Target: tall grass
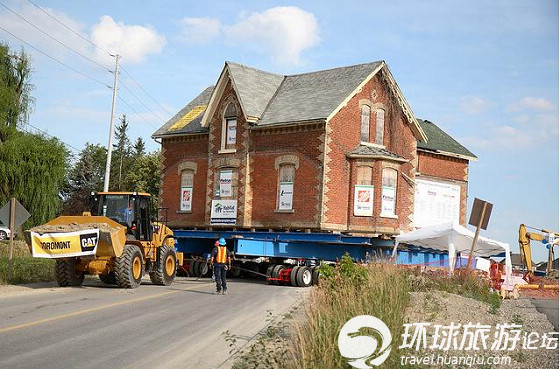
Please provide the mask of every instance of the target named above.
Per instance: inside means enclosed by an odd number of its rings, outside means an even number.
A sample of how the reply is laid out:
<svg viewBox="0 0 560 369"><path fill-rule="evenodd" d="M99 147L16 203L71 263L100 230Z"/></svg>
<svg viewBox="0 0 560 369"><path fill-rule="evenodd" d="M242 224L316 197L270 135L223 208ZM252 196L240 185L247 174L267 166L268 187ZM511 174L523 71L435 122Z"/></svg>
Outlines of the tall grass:
<svg viewBox="0 0 560 369"><path fill-rule="evenodd" d="M13 265L12 276L11 280L7 281L8 266L9 242L0 242L0 284L21 284L46 281L51 281L55 280L54 266L55 262L53 259L47 259L33 258L24 242L20 241L15 241L14 246L12 264Z"/></svg>
<svg viewBox="0 0 560 369"><path fill-rule="evenodd" d="M349 256L344 256L336 269L323 265L321 271L323 276L319 287L312 290L306 308L305 320L296 327L296 336L293 348L291 363L287 363L286 368L351 368L340 354L337 343L339 331L348 320L359 315L372 315L382 320L390 329L393 339L392 351L382 367L391 368L399 366L398 342L402 333L405 309L409 301L409 285L405 271L388 264L369 264L365 266L353 264Z"/></svg>

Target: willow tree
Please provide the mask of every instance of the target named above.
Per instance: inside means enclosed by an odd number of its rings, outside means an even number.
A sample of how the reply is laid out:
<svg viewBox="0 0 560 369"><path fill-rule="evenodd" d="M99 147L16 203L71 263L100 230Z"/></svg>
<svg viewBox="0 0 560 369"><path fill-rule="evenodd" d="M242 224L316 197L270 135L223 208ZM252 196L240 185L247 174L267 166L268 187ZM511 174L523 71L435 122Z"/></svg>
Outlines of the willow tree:
<svg viewBox="0 0 560 369"><path fill-rule="evenodd" d="M26 225L30 226L43 223L58 215L61 209L62 202L60 196L61 191L65 183L68 164L69 153L63 144L55 138L48 138L38 135L20 132L11 127L5 126L0 128L0 134L4 139L0 146L0 206L6 203L11 197L15 197L30 212L31 217Z"/></svg>

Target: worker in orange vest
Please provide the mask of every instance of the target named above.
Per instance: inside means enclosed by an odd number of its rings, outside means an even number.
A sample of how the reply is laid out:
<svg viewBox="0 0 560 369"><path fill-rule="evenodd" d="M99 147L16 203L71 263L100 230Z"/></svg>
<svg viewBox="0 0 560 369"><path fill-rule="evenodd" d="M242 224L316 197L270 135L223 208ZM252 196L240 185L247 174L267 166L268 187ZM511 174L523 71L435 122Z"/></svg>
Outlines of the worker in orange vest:
<svg viewBox="0 0 560 369"><path fill-rule="evenodd" d="M216 283L216 290L215 294L227 294L227 289L226 276L227 270L231 268L231 253L226 246L226 242L224 238L220 238L217 243L212 252L210 263L213 267L214 274Z"/></svg>

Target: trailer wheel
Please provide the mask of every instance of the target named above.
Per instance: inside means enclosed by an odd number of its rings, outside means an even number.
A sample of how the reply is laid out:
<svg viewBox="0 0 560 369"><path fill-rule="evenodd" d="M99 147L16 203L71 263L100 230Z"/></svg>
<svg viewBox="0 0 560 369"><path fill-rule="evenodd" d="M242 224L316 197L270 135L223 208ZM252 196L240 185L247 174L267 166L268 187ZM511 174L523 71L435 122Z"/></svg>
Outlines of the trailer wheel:
<svg viewBox="0 0 560 369"><path fill-rule="evenodd" d="M300 267L297 273L297 277L296 278L298 286L303 287L309 287L312 283L312 273L310 268L305 266L304 267Z"/></svg>
<svg viewBox="0 0 560 369"><path fill-rule="evenodd" d="M283 265L276 265L274 269L273 268L272 277L274 278L278 278L279 276L280 271L285 269L287 268ZM275 281L274 279L273 284L277 285L280 285L280 281L276 280Z"/></svg>
<svg viewBox="0 0 560 369"><path fill-rule="evenodd" d="M156 285L163 285L168 286L172 283L176 276L177 266L177 260L175 251L172 246L165 245L159 247L157 253L157 258L156 262L155 271L149 273L152 283Z"/></svg>
<svg viewBox="0 0 560 369"><path fill-rule="evenodd" d="M191 260L189 261L189 265L188 272L190 277L195 277L196 275L197 266L197 262L193 260Z"/></svg>
<svg viewBox="0 0 560 369"><path fill-rule="evenodd" d="M319 285L319 266L314 266L312 269L312 284L315 285Z"/></svg>
<svg viewBox="0 0 560 369"><path fill-rule="evenodd" d="M60 287L69 287L82 286L84 279L84 273L76 271L76 258L68 258L66 259L57 259L55 267L56 279Z"/></svg>
<svg viewBox="0 0 560 369"><path fill-rule="evenodd" d="M139 247L128 243L124 248L122 255L115 260L115 273L117 285L122 288L137 288L141 283L142 277L144 273L144 265L141 251Z"/></svg>
<svg viewBox="0 0 560 369"><path fill-rule="evenodd" d="M106 274L99 274L99 278L102 282L106 284L115 285L116 283L116 277L114 272L110 272Z"/></svg>
<svg viewBox="0 0 560 369"><path fill-rule="evenodd" d="M230 276L233 278L238 278L241 274L242 271L238 265L233 265L230 272Z"/></svg>
<svg viewBox="0 0 560 369"><path fill-rule="evenodd" d="M203 261L199 261L198 264L197 277L204 277L208 274L209 270L209 267L207 263Z"/></svg>
<svg viewBox="0 0 560 369"><path fill-rule="evenodd" d="M297 282L297 273L300 268L300 266L294 266L291 271L290 276L291 285L295 287L299 286L298 285Z"/></svg>
<svg viewBox="0 0 560 369"><path fill-rule="evenodd" d="M268 284L274 284L272 283L274 282L269 279L272 278L272 275L274 268L277 266L274 264L270 264L272 265L269 265L266 271L267 279Z"/></svg>

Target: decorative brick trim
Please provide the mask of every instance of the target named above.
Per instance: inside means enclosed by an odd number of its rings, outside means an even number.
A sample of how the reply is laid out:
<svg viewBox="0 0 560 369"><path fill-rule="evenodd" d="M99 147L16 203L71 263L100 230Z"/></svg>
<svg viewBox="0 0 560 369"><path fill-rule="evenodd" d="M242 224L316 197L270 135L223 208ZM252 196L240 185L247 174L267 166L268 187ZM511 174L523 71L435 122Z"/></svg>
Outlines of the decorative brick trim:
<svg viewBox="0 0 560 369"><path fill-rule="evenodd" d="M275 161L275 169L279 171L279 167L284 164L290 164L294 165L296 169L299 169L299 158L297 155L287 154L288 155L283 155L276 158Z"/></svg>
<svg viewBox="0 0 560 369"><path fill-rule="evenodd" d="M236 158L224 157L219 157L219 158L213 160L213 168L216 169L231 167L232 168L239 168L240 164L240 160Z"/></svg>
<svg viewBox="0 0 560 369"><path fill-rule="evenodd" d="M188 161L184 161L180 163L179 163L177 167L179 176L183 171L188 170L192 170L196 175L197 169L197 164L196 162Z"/></svg>

